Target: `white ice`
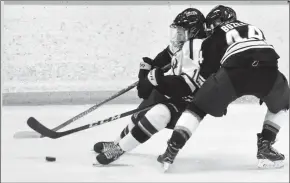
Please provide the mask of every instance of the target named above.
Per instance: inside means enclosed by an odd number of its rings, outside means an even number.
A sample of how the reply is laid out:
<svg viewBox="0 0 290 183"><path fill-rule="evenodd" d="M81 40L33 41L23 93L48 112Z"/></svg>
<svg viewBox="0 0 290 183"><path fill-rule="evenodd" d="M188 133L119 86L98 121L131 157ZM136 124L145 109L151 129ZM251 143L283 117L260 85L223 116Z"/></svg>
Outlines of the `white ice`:
<svg viewBox="0 0 290 183"><path fill-rule="evenodd" d="M285 115L285 123L278 136L278 141L274 147L286 155L285 167L281 169L269 170L261 170L257 168L256 151L256 133L261 131L262 124L267 107L256 104L235 104L229 106L227 116L220 118L206 117L196 132L178 156L169 173L163 173L160 165L156 160L157 156L165 151L166 142L172 132L166 129L162 131L147 142L129 153L123 156L110 167L93 167L92 165L95 161L95 154L91 151L95 142L115 139L130 118L128 117L87 130L58 139L13 139L14 133L18 131L31 131L26 122L29 116L34 116L47 126L52 128L90 107L90 105L76 106L40 106L2 107L1 132L2 149L1 160L1 178L3 182L13 181L30 182L74 182L143 181L149 181L178 182L183 181L192 182L196 181L201 182L219 181L228 182L289 182L289 115ZM107 105L101 107L94 112L75 122L63 130L90 123L134 108L137 105ZM56 162L45 162L45 156L56 156Z"/></svg>

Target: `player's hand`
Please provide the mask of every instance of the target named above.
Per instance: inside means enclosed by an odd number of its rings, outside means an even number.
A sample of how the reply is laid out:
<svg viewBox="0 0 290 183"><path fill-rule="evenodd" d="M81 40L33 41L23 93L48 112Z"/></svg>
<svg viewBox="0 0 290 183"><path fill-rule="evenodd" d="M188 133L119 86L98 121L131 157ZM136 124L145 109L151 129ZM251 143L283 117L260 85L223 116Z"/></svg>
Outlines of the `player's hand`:
<svg viewBox="0 0 290 183"><path fill-rule="evenodd" d="M162 69L159 68L155 68L153 69L148 73L147 78L150 83L154 86L157 86L158 84L159 81L160 83L160 79L164 76L163 70L162 72Z"/></svg>
<svg viewBox="0 0 290 183"><path fill-rule="evenodd" d="M152 66L153 60L151 59L152 58L146 57L141 58L144 60L140 63L140 67L138 75L139 80L143 79L147 76L149 72L152 68Z"/></svg>

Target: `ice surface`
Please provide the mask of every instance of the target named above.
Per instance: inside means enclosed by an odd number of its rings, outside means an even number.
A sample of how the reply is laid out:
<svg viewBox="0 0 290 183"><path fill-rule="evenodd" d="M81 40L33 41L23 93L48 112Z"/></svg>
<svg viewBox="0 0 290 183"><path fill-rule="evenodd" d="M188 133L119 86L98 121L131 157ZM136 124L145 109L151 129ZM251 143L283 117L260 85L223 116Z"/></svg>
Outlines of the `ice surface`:
<svg viewBox="0 0 290 183"><path fill-rule="evenodd" d="M93 167L92 165L95 161L95 154L91 151L94 143L98 141L115 139L130 118L128 117L59 139L31 139L19 140L13 138L14 132L31 130L25 123L29 116L34 116L47 126L52 128L90 107L89 105L77 106L42 106L2 107L1 132L2 147L1 158L1 177L3 182L13 181L30 182L51 182L55 181L66 182L81 182L136 181L158 181L169 182L173 181L202 182L216 181L234 182L283 182L289 181L289 116L285 114L285 124L278 137L278 142L273 146L286 155L287 162L284 168L275 170L259 170L256 165L256 133L260 132L266 109L265 105L261 107L257 104L237 104L229 106L227 117L220 118L206 117L194 135L178 156L170 172L164 174L156 159L158 155L164 151L171 131L166 129L157 134L150 140L129 153L123 156L110 167ZM108 105L101 108L70 125L67 129L93 122L134 108L137 105ZM56 162L45 162L45 156L56 156Z"/></svg>

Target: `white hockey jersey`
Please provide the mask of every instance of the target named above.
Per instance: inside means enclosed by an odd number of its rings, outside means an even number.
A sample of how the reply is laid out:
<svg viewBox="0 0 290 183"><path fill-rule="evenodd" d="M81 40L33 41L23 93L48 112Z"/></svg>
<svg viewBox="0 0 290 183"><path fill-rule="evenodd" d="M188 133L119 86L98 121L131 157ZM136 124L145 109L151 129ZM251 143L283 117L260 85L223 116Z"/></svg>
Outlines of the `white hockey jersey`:
<svg viewBox="0 0 290 183"><path fill-rule="evenodd" d="M171 61L171 69L164 75L181 75L194 93L195 89L196 91L196 87L200 87L203 83L205 80L199 75L200 65L203 61L202 57L201 46L204 39L192 39L186 42L185 42L181 50L175 53L172 58Z"/></svg>

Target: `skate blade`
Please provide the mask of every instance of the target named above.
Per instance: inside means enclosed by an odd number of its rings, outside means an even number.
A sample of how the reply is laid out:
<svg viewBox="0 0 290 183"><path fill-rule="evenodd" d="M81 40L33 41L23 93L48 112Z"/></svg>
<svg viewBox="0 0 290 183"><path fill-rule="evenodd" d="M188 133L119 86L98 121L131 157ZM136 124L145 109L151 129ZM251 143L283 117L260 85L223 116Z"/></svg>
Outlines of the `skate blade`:
<svg viewBox="0 0 290 183"><path fill-rule="evenodd" d="M170 168L171 164L165 161L164 160L160 154L157 159L158 162L162 165L163 173L164 173L168 172L169 168Z"/></svg>
<svg viewBox="0 0 290 183"><path fill-rule="evenodd" d="M259 159L258 162L258 168L265 169L271 169L280 168L284 167L284 162L283 160L275 161L271 161L267 159Z"/></svg>
<svg viewBox="0 0 290 183"><path fill-rule="evenodd" d="M97 163L93 163L93 167L129 167L127 166L133 167L133 165L127 164L109 164L105 165Z"/></svg>
<svg viewBox="0 0 290 183"><path fill-rule="evenodd" d="M163 172L166 173L168 172L171 165L170 163L164 162L163 165Z"/></svg>

